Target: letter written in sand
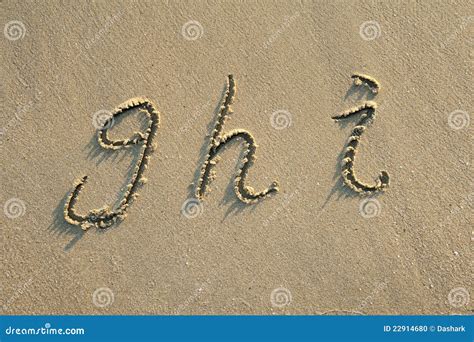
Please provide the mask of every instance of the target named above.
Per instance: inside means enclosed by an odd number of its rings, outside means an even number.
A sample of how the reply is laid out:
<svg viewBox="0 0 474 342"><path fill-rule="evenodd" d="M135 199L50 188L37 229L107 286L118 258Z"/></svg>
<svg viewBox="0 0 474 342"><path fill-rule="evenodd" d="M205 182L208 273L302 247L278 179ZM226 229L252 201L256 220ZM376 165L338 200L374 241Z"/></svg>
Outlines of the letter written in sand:
<svg viewBox="0 0 474 342"><path fill-rule="evenodd" d="M257 146L254 138L248 131L240 129L236 129L226 133L222 133L226 119L232 113L231 106L234 99L236 88L235 82L233 76L229 75L227 81L224 99L219 111L216 123L211 135L210 142L206 159L201 168L201 174L196 189L195 195L199 200L203 199L206 192L206 188L215 176L213 168L219 160L218 153L223 150L224 146L234 140L239 139L243 140L246 148L244 154L241 166L234 180L234 190L238 198L245 203L254 203L270 194L278 192L278 184L275 180L267 189L257 193L253 188L245 184L249 169L255 158L255 154Z"/></svg>
<svg viewBox="0 0 474 342"><path fill-rule="evenodd" d="M375 102L371 101L367 101L361 105L352 108L331 118L335 120L340 120L361 113L360 119L353 129L348 141L341 164L342 175L345 185L351 189L363 195L369 195L379 191L383 191L389 184L389 174L385 171L381 171L379 177L374 185L368 185L358 180L354 171L354 165L356 153L362 134L366 129L374 120L377 106ZM380 87L379 83L373 78L369 76L360 74L355 74L352 76L355 86L364 86L369 88L374 95L378 94Z"/></svg>
<svg viewBox="0 0 474 342"><path fill-rule="evenodd" d="M125 218L127 209L138 195L137 193L139 185L143 184L147 181L143 176L152 152L156 149L153 139L157 132L159 124L159 113L151 102L144 98L134 98L122 104L112 113L112 117L105 121L102 127L98 132L98 141L101 146L106 149L116 150L129 147L138 144L142 144L140 157L130 181L122 198L117 208L111 208L104 206L103 208L90 210L88 214L84 215L76 213L74 207L83 188L87 179L87 175L76 181L73 189L66 202L64 210L64 216L66 221L71 224L80 226L84 230L93 227L102 228L106 228L110 226L118 220ZM148 117L148 126L145 133L139 132L135 132L131 138L123 140L111 140L108 136L108 128L110 121L131 111L137 109Z"/></svg>

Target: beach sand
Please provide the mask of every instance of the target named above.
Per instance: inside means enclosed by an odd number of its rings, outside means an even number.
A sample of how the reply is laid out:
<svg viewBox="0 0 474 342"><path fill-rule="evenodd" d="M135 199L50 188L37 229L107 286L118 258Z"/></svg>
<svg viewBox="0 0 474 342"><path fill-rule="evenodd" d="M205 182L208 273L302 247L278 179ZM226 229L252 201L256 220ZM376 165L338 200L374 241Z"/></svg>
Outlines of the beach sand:
<svg viewBox="0 0 474 342"><path fill-rule="evenodd" d="M0 2L0 20L5 29L0 43L2 69L0 124L1 187L0 198L1 275L1 314L473 314L472 294L473 224L472 109L472 52L473 8L469 1L369 1L245 2L159 2L9 1ZM78 177L90 176L76 206L81 214L117 201L140 149L105 151L97 142L94 114L109 111L137 95L149 98L160 112L160 126L155 141L158 145L144 174L147 179L124 221L105 230L92 228L85 232L63 220L64 203ZM258 158L250 169L246 184L261 192L277 179L280 191L256 204L244 204L234 195L233 182L243 145L235 143L221 154L216 177L202 203L182 211L183 203L192 197L211 133L229 73L234 76L238 90L224 132L244 128L256 138ZM370 185L383 169L390 174L390 187L378 196L362 197L342 185L340 158L357 118L336 122L330 117L368 100L377 102L376 118L362 136L355 165L359 178ZM377 96L355 90L350 77L355 71L370 75L382 85ZM131 115L113 126L109 134L124 139L140 128L139 116Z"/></svg>

